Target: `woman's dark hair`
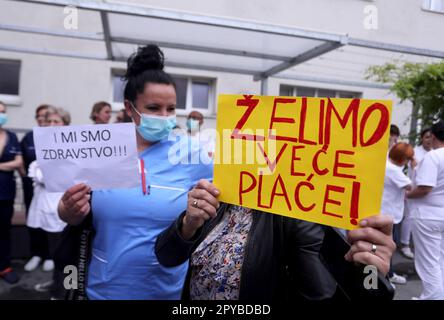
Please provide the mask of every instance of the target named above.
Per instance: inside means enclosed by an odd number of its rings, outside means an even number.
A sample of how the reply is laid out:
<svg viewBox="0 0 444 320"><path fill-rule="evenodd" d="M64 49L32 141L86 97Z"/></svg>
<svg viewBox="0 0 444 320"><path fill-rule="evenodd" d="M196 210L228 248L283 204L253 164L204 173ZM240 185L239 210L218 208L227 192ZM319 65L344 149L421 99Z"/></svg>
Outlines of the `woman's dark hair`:
<svg viewBox="0 0 444 320"><path fill-rule="evenodd" d="M50 107L52 107L48 104L42 104L38 106L35 111L36 119L37 117L40 112L40 111L45 110L46 110Z"/></svg>
<svg viewBox="0 0 444 320"><path fill-rule="evenodd" d="M396 125L392 124L390 127L390 135L394 135L399 137L400 135L400 131L398 127Z"/></svg>
<svg viewBox="0 0 444 320"><path fill-rule="evenodd" d="M126 112L126 108L125 110L124 108L120 110L123 114L123 123L129 123L133 121L131 117L130 118Z"/></svg>
<svg viewBox="0 0 444 320"><path fill-rule="evenodd" d="M421 139L425 137L424 136L426 133L431 132L431 128L429 127L422 129L420 135Z"/></svg>
<svg viewBox="0 0 444 320"><path fill-rule="evenodd" d="M444 142L444 123L443 121L439 121L431 126L431 131L432 133L439 141Z"/></svg>
<svg viewBox="0 0 444 320"><path fill-rule="evenodd" d="M124 92L124 97L126 100L133 101L137 98L137 94L143 93L146 83L152 83L172 85L175 87L175 83L171 76L164 71L164 54L157 45L149 45L138 48L137 52L130 56L127 63L127 71L124 79L127 81Z"/></svg>

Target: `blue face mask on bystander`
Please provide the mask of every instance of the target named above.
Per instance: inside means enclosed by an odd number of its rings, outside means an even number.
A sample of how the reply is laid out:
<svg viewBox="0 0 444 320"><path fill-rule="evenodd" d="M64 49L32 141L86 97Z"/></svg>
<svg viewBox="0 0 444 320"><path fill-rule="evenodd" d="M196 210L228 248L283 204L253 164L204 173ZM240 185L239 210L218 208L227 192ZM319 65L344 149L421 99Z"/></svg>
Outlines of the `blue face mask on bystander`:
<svg viewBox="0 0 444 320"><path fill-rule="evenodd" d="M0 127L1 127L6 124L8 119L7 114L4 113L0 113Z"/></svg>
<svg viewBox="0 0 444 320"><path fill-rule="evenodd" d="M198 120L190 119L188 119L187 122L187 128L191 131L197 131L199 129L200 123Z"/></svg>
<svg viewBox="0 0 444 320"><path fill-rule="evenodd" d="M136 113L140 116L140 124L137 126L137 130L142 137L146 140L152 142L156 142L168 137L170 133L176 126L176 116L160 116L154 115L142 114L136 109L131 102L131 105Z"/></svg>

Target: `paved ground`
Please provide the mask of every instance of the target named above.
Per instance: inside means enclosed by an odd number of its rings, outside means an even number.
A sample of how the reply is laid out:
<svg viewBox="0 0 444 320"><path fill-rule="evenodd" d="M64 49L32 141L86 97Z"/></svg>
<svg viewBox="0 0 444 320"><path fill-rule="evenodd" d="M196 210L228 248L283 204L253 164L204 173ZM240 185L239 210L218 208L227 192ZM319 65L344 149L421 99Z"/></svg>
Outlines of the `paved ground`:
<svg viewBox="0 0 444 320"><path fill-rule="evenodd" d="M24 272L23 267L26 261L20 260L14 260L13 265L15 269L22 277L19 283L11 286L0 280L0 300L48 300L50 297L48 293L41 293L34 290L35 284L47 281L51 279L51 273L45 272L40 269L30 273ZM396 273L407 276L408 280L407 285L397 285L395 297L396 300L409 300L413 297L419 296L421 289L421 282L415 272L413 261L405 258L398 253L396 253L394 257L394 268Z"/></svg>
<svg viewBox="0 0 444 320"><path fill-rule="evenodd" d="M36 284L45 282L50 280L52 276L52 272L44 272L40 268L32 272L25 272L23 268L26 261L20 260L13 260L13 267L16 272L20 274L21 278L17 284L13 285L8 284L2 280L0 280L0 300L49 300L51 296L47 293L43 293L35 291L34 287Z"/></svg>
<svg viewBox="0 0 444 320"><path fill-rule="evenodd" d="M393 263L395 272L396 273L407 277L407 284L403 285L396 285L395 300L409 300L413 297L417 297L421 294L422 290L421 280L416 273L413 260L406 258L397 252L396 252L393 259Z"/></svg>

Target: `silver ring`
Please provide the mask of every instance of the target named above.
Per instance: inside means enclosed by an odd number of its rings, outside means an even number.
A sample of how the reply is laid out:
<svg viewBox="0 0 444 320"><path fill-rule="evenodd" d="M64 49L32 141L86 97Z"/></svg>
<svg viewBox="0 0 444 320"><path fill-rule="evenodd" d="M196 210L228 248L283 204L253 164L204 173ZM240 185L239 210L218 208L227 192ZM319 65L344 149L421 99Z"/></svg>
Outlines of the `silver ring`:
<svg viewBox="0 0 444 320"><path fill-rule="evenodd" d="M374 254L376 254L377 246L374 244L372 244L371 252Z"/></svg>
<svg viewBox="0 0 444 320"><path fill-rule="evenodd" d="M195 198L192 203L192 206L196 208L200 208L198 206L198 202Z"/></svg>

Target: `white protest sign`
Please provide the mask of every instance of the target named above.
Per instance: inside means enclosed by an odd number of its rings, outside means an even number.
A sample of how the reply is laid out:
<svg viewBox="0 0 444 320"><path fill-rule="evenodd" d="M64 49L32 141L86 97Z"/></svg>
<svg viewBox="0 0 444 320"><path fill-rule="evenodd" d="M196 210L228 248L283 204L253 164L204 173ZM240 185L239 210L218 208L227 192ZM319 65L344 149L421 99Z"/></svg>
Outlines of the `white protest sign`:
<svg viewBox="0 0 444 320"><path fill-rule="evenodd" d="M140 179L136 141L135 127L133 123L123 123L121 124L73 126L45 127L37 127L33 129L34 138L37 161L43 173L46 188L50 192L63 192L78 183L84 183L88 185L94 190L102 189L125 188L140 186Z"/></svg>

